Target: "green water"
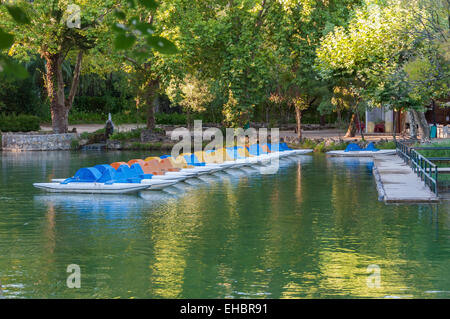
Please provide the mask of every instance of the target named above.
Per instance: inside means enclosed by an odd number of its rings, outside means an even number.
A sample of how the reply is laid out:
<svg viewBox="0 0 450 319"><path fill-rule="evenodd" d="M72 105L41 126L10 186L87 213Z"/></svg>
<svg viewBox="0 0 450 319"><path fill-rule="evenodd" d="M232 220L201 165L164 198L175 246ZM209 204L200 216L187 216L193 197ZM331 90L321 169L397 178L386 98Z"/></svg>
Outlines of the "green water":
<svg viewBox="0 0 450 319"><path fill-rule="evenodd" d="M37 152L33 153L1 153L0 188L0 280L5 298L307 298L354 297L405 297L450 298L450 213L449 202L431 205L386 205L378 200L369 160L331 159L322 156L304 156L284 162L277 175L265 175L235 170L203 181L196 179L165 192L149 192L145 194L116 196L47 194L32 187L32 182L70 176L80 167L150 155L135 153L106 153ZM81 289L69 289L66 285L69 264L78 264L81 268ZM377 265L380 270L380 287L367 286L368 265Z"/></svg>

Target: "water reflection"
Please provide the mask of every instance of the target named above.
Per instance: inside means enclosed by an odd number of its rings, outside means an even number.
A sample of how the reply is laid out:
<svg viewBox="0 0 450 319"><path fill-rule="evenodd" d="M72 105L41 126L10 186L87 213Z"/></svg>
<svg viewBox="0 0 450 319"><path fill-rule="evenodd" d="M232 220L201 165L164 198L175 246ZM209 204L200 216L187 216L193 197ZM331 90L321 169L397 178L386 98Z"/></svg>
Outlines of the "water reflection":
<svg viewBox="0 0 450 319"><path fill-rule="evenodd" d="M26 297L189 298L285 298L350 297L403 298L408 296L430 298L450 298L450 213L448 204L420 205L387 205L378 201L369 159L329 158L322 156L301 156L281 161L279 173L271 175L262 175L252 168L222 172L200 179L191 179L189 183L179 183L162 191L148 191L133 195L92 195L46 194L34 189L30 184L52 170L56 177L65 176L79 167L96 163L144 156L136 153L94 154L95 158L63 152L49 157L36 153L37 161L29 154L22 158L2 157L0 215L0 279L5 297ZM78 290L66 289L67 264L80 264L83 273L82 288ZM381 287L376 289L367 286L367 266L377 264L381 270Z"/></svg>

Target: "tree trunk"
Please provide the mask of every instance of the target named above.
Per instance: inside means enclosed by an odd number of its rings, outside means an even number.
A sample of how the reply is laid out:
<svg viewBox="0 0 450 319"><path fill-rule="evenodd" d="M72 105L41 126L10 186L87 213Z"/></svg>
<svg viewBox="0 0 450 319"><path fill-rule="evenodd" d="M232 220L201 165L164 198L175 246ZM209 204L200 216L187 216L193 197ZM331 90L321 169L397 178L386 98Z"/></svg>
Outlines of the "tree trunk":
<svg viewBox="0 0 450 319"><path fill-rule="evenodd" d="M416 125L417 127L417 121L413 112L411 111L409 111L410 127L410 137L413 139L417 139L417 130Z"/></svg>
<svg viewBox="0 0 450 319"><path fill-rule="evenodd" d="M154 105L154 100L155 99L151 98L146 102L147 106L147 121L146 125L148 130L153 130L155 127Z"/></svg>
<svg viewBox="0 0 450 319"><path fill-rule="evenodd" d="M412 114L413 113L419 127L419 132L421 136L421 141L424 142L429 142L430 140L430 129L423 112L419 112L415 110L411 110Z"/></svg>
<svg viewBox="0 0 450 319"><path fill-rule="evenodd" d="M358 113L357 108L356 106L356 117L358 121L358 124L361 137L364 142L364 136L362 127L361 122L359 115L359 111Z"/></svg>
<svg viewBox="0 0 450 319"><path fill-rule="evenodd" d="M347 132L345 136L346 137L355 137L356 133L356 123L355 125L356 119L356 115L357 114L353 113Z"/></svg>
<svg viewBox="0 0 450 319"><path fill-rule="evenodd" d="M186 109L186 115L187 127L189 131L192 129L190 112L190 108L188 106Z"/></svg>
<svg viewBox="0 0 450 319"><path fill-rule="evenodd" d="M393 111L393 138L394 142L396 142L396 138L397 122L397 112L395 111Z"/></svg>
<svg viewBox="0 0 450 319"><path fill-rule="evenodd" d="M60 54L52 54L46 53L44 57L46 61L46 85L48 97L49 97L53 132L56 133L63 133L67 132L67 124L65 105L64 86L62 74L62 59Z"/></svg>
<svg viewBox="0 0 450 319"><path fill-rule="evenodd" d="M57 134L63 133L67 133L68 129L68 115L73 103L79 82L79 78L81 70L81 63L83 54L81 50L78 56L74 71L71 88L68 98L65 98L64 87L65 87L62 69L62 64L64 59L62 53L51 54L47 52L43 54L46 61L46 86L47 92L50 102L53 132Z"/></svg>
<svg viewBox="0 0 450 319"><path fill-rule="evenodd" d="M324 122L326 122L325 115L320 115L320 126L323 126L321 127L325 126L326 123Z"/></svg>
<svg viewBox="0 0 450 319"><path fill-rule="evenodd" d="M154 115L155 99L158 93L157 91L159 87L159 80L152 80L150 81L142 81L141 85L138 89L136 99L136 108L145 110L146 114L146 128L149 130L153 130L155 127L155 119Z"/></svg>
<svg viewBox="0 0 450 319"><path fill-rule="evenodd" d="M300 142L302 139L301 122L302 115L302 111L297 107L295 107L296 115L297 132L297 136Z"/></svg>

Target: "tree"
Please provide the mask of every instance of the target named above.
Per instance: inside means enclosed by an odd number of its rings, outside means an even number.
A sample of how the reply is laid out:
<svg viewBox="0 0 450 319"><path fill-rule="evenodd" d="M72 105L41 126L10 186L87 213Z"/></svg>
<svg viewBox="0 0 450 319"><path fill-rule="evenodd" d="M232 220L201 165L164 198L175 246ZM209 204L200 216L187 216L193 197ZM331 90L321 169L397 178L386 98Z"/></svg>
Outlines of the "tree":
<svg viewBox="0 0 450 319"><path fill-rule="evenodd" d="M413 61L412 57L424 47L424 41L417 35L425 29L425 25L417 27L417 12L426 15L424 11L416 6L414 10L398 1L388 1L383 7L368 1L362 9L356 11L355 17L351 20L347 29L337 28L331 33L326 36L317 52L318 58L316 62L316 67L323 78L344 79L349 79L352 86L360 88L363 98L373 105L384 106L394 109L407 109L416 115L422 132L422 139L428 139L428 128L423 112L423 104L427 99L426 95L427 90L415 90L413 84L404 69ZM410 30L415 28L421 31L411 34ZM434 88L433 92L439 91Z"/></svg>
<svg viewBox="0 0 450 319"><path fill-rule="evenodd" d="M114 47L118 49L128 49L135 43L139 32L151 47L163 51L173 46L170 42L160 37L152 36L153 30L145 25L136 23L135 18L125 22L126 15L121 10L140 10L146 12L156 9L157 5L154 0L137 0L138 7L134 0L121 1L105 0L78 1L74 3L64 0L54 0L50 1L36 0L31 3L22 0L14 8L18 9L24 23L17 23L17 19L12 18L7 14L5 7L11 15L11 10L9 6L2 7L0 11L1 22L0 26L15 35L14 44L8 53L27 61L30 54L38 53L46 62L46 87L51 109L53 132L58 133L65 133L68 129L68 115L73 103L78 86L83 61L89 53L98 57L102 57L110 53L111 44L110 34L115 35ZM74 63L73 73L67 88L63 73L63 63L68 60Z"/></svg>
<svg viewBox="0 0 450 319"><path fill-rule="evenodd" d="M54 0L50 2L37 0L32 3L22 1L18 4L28 18L29 24L20 24L11 19L2 19L7 27L16 37L14 45L10 50L10 54L20 57L24 60L28 59L29 54L38 53L46 62L46 71L45 75L46 87L51 109L53 132L58 133L65 133L68 129L68 114L72 106L79 80L83 58L87 51L94 47L98 32L105 32L105 26L102 21L115 5L113 1L96 1L84 2L77 6L69 6L68 1L60 1ZM75 63L70 87L66 91L66 84L64 80L62 67L67 58ZM4 9L1 16L6 17Z"/></svg>
<svg viewBox="0 0 450 319"><path fill-rule="evenodd" d="M130 75L130 85L136 97L135 99L137 109L142 109L146 110L147 116L147 129L153 129L155 126L154 109L155 100L160 92L160 77L158 73L157 65L162 59L161 54L176 54L178 51L175 45L163 36L156 34L162 34L164 29L164 21L162 18L160 23L155 23L155 19L159 20L156 9L160 6L153 1L140 1L148 4L145 6L132 6L124 7L116 11L115 14L119 22L111 26L116 32L114 41L118 50L112 58L113 63L126 70Z"/></svg>
<svg viewBox="0 0 450 319"><path fill-rule="evenodd" d="M193 112L203 112L206 110L206 106L213 100L213 96L207 83L200 81L192 75L187 75L182 83L173 84L169 87L167 91L169 98L174 102L182 106L187 115L187 124L190 129L191 126L191 121L190 114Z"/></svg>
<svg viewBox="0 0 450 319"><path fill-rule="evenodd" d="M283 75L274 81L281 80L277 86L277 91L283 95L288 103L295 110L297 126L297 138L302 139L301 125L302 113L314 104L319 105L323 97L328 94L328 83L317 78L317 71L313 68L316 57L316 50L319 46L321 38L334 26L344 24L352 6L356 5L360 1L319 1L306 0L302 1L289 1L277 2L270 6L268 17L270 28L268 34L270 41L276 44L276 53L275 57L278 69Z"/></svg>
<svg viewBox="0 0 450 319"><path fill-rule="evenodd" d="M270 74L275 71L271 61L272 53L268 43L264 42L264 30L267 7L271 1L239 0L214 1L210 0L189 1L185 0L172 0L162 3L160 13L164 18L165 27L170 30L177 30L168 37L175 40L183 54L182 56L164 57L161 63L161 79L164 87L168 88L173 81L183 82L187 74L192 74L200 81L208 84L214 94L215 101L221 104L223 116L227 125L239 127L250 120L254 107L266 99L268 94L267 89L269 82Z"/></svg>

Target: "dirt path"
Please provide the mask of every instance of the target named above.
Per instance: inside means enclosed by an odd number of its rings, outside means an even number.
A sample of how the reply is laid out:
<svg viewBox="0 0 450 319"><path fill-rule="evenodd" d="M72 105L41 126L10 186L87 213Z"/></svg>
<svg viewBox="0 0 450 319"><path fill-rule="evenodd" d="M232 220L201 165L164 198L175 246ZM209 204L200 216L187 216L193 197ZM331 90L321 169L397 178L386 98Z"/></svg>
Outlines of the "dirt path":
<svg viewBox="0 0 450 319"><path fill-rule="evenodd" d="M311 139L328 138L338 139L340 138L344 140L349 141L362 138L358 133L356 137L350 138L344 138L346 131L342 130L332 129L326 130L319 130L303 131L303 137ZM104 124L78 124L74 125L69 125L69 131L76 127L77 133L82 133L86 132L91 133L103 128L104 128ZM366 140L372 141L376 141L382 138L392 140L392 135L382 134L365 134ZM118 131L129 131L133 129L146 127L144 124L123 124L118 126ZM296 133L293 131L280 131L280 137L292 136L296 136ZM46 131L51 131L52 127L48 125L41 126L41 130Z"/></svg>

